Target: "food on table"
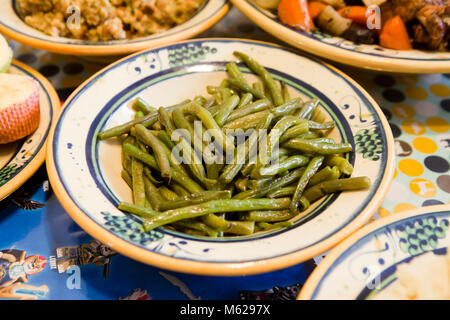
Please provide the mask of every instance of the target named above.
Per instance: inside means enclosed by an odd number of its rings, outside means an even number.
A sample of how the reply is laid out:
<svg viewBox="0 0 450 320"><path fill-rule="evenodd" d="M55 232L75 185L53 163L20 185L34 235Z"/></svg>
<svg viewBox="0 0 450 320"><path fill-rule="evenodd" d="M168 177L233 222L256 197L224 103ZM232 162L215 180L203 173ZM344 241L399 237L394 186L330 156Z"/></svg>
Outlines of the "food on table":
<svg viewBox="0 0 450 320"><path fill-rule="evenodd" d="M397 279L387 287L376 294L372 299L381 300L450 300L450 252L448 247L446 255L439 255L435 254L431 251L414 258L411 261L397 265L395 275Z"/></svg>
<svg viewBox="0 0 450 320"><path fill-rule="evenodd" d="M140 97L134 101L135 112L143 115L119 126L102 131L98 135L99 140L115 137L122 139L122 162L121 177L132 188L133 203L121 202L118 208L142 218L144 230L148 231L161 226L190 234L213 237L247 235L260 231L293 226L292 219L301 218L312 203L326 195L342 191L366 189L371 183L368 177L350 177L354 168L347 159L345 155L353 149L349 143L338 143L326 135L335 125L334 121L328 121L316 98L305 102L300 97L291 97L286 84L277 82L262 65L244 53L234 52L235 56L243 62L260 79L250 84L236 63L230 61L226 66L228 76L220 84L207 86L208 97L198 96L176 105L156 110ZM205 133L210 134L210 139L205 139Z"/></svg>
<svg viewBox="0 0 450 320"><path fill-rule="evenodd" d="M2 73L6 72L9 68L12 60L13 54L12 50L9 46L8 43L4 37L0 34L0 73Z"/></svg>
<svg viewBox="0 0 450 320"><path fill-rule="evenodd" d="M40 90L38 83L33 79L26 76L14 74L2 73L0 76L0 144L4 144L18 140L27 136L36 130L39 125L40 119L40 106L39 102Z"/></svg>
<svg viewBox="0 0 450 320"><path fill-rule="evenodd" d="M188 20L205 0L79 0L18 0L18 7L26 23L34 28L51 36L67 37L71 38L94 41L102 41L127 39L147 36L165 31Z"/></svg>
<svg viewBox="0 0 450 320"><path fill-rule="evenodd" d="M400 50L409 50L414 48L441 51L449 50L450 28L450 0L303 0L284 0L278 1L260 0L253 0L256 4L277 14L282 23L301 31L312 32L317 29L334 36L339 36L356 43L371 44L378 44L383 47ZM381 13L377 16L377 10L372 10L374 5Z"/></svg>

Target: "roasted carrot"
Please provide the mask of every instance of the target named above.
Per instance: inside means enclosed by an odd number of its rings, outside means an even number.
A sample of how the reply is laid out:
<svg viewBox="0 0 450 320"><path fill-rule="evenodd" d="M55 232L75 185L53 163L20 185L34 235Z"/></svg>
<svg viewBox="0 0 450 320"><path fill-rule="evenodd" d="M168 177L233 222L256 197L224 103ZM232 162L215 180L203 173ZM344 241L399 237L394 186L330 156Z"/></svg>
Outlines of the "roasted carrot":
<svg viewBox="0 0 450 320"><path fill-rule="evenodd" d="M383 27L382 31L380 35L380 44L382 47L394 49L399 50L408 50L412 49L411 41L405 25L403 21L400 16L396 16L386 21Z"/></svg>
<svg viewBox="0 0 450 320"><path fill-rule="evenodd" d="M327 6L327 4L317 1L310 1L308 5L309 13L312 20L316 19L320 14Z"/></svg>
<svg viewBox="0 0 450 320"><path fill-rule="evenodd" d="M342 16L351 20L356 23L360 25L365 26L367 25L367 15L366 17L367 8L364 6L347 6L338 10L338 13Z"/></svg>
<svg viewBox="0 0 450 320"><path fill-rule="evenodd" d="M314 25L308 10L308 4L307 0L282 0L278 7L278 15L282 23L297 29L303 31L309 32L314 30Z"/></svg>

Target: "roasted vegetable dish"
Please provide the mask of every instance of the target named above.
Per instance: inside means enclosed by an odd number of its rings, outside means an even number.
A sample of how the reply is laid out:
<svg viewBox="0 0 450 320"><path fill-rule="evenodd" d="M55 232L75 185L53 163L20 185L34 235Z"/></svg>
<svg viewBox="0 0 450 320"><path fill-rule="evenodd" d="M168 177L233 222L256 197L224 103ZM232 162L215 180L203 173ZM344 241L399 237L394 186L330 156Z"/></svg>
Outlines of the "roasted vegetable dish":
<svg viewBox="0 0 450 320"><path fill-rule="evenodd" d="M257 4L276 13L282 23L299 30L307 32L312 32L317 28L321 31L335 36L339 36L356 43L369 44L378 44L382 47L399 50L409 50L415 48L424 50L443 51L449 50L450 26L450 0L302 0L252 0Z"/></svg>
<svg viewBox="0 0 450 320"><path fill-rule="evenodd" d="M103 41L127 39L147 36L165 31L188 20L205 0L17 0L18 9L27 24L34 28L51 36L65 37L93 41Z"/></svg>
<svg viewBox="0 0 450 320"><path fill-rule="evenodd" d="M216 86L211 85L206 88L211 97L198 96L169 107L154 108L141 98L137 98L133 103L136 113L136 119L98 133L99 140L117 137L122 140L122 163L121 176L132 190L133 203L121 202L118 208L143 218L143 228L147 231L162 226L190 234L213 237L247 235L260 231L292 226L292 219L300 219L310 205L327 194L349 190L367 189L371 184L368 177L350 177L354 168L345 155L352 151L352 144L336 142L326 134L335 127L334 121L328 121L317 100L305 101L298 97L291 98L287 85L275 81L271 74L259 63L244 53L234 52L235 56L260 79L250 85L237 63L229 62L226 67L229 76ZM212 142L215 147L215 158L207 154ZM204 139L207 132L211 135L211 139Z"/></svg>

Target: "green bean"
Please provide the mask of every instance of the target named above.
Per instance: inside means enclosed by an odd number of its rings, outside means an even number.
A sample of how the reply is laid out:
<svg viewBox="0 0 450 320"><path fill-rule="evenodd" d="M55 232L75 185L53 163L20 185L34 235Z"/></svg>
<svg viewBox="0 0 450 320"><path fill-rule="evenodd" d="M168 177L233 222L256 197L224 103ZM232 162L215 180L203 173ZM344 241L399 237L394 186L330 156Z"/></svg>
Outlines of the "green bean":
<svg viewBox="0 0 450 320"><path fill-rule="evenodd" d="M159 192L165 200L173 200L178 198L178 195L174 192L165 186L164 185L158 188L158 190ZM165 210L163 207L164 202L159 206L158 210Z"/></svg>
<svg viewBox="0 0 450 320"><path fill-rule="evenodd" d="M228 221L230 222L229 227L228 229L223 231L223 232L238 235L250 235L254 233L255 222L253 221Z"/></svg>
<svg viewBox="0 0 450 320"><path fill-rule="evenodd" d="M230 221L218 216L214 214L208 214L201 217L202 221L207 225L213 229L218 231L222 233L234 234L239 235L251 235L254 231L254 225L255 227L254 221Z"/></svg>
<svg viewBox="0 0 450 320"><path fill-rule="evenodd" d="M205 97L201 96L197 96L192 100L198 103L203 106L206 104L207 100Z"/></svg>
<svg viewBox="0 0 450 320"><path fill-rule="evenodd" d="M274 114L277 118L284 116L290 115L296 110L302 107L303 103L303 101L299 98L295 98L281 105L270 110L270 112Z"/></svg>
<svg viewBox="0 0 450 320"><path fill-rule="evenodd" d="M369 177L354 177L352 178L348 178L324 181L305 190L304 195L311 203L324 196L328 194L342 191L366 189L370 187L371 183Z"/></svg>
<svg viewBox="0 0 450 320"><path fill-rule="evenodd" d="M308 183L312 176L316 173L323 162L324 158L322 155L318 157L314 157L309 163L301 177L298 182L297 187L292 199L290 206L290 212L298 212L299 210L298 206L299 206L300 199Z"/></svg>
<svg viewBox="0 0 450 320"><path fill-rule="evenodd" d="M158 109L158 118L161 123L170 137L173 133L176 129L176 128L171 118L167 109L161 107L161 108Z"/></svg>
<svg viewBox="0 0 450 320"><path fill-rule="evenodd" d="M159 168L155 158L151 155L146 152L142 151L141 149L136 146L129 143L125 143L123 146L123 151L130 155L131 156L136 158L146 164L151 168L159 171Z"/></svg>
<svg viewBox="0 0 450 320"><path fill-rule="evenodd" d="M296 114L297 117L309 120L312 116L319 103L319 101L317 98L313 98L312 100L306 103L305 104L301 110Z"/></svg>
<svg viewBox="0 0 450 320"><path fill-rule="evenodd" d="M293 170L286 175L276 179L268 185L257 189L250 190L236 194L232 199L245 199L258 198L262 197L271 192L278 189L291 184L299 179L305 170L304 167Z"/></svg>
<svg viewBox="0 0 450 320"><path fill-rule="evenodd" d="M310 140L322 137L322 136L319 131L318 133L317 131L315 132L309 131L309 132L302 134L295 138L299 139Z"/></svg>
<svg viewBox="0 0 450 320"><path fill-rule="evenodd" d="M200 217L201 221L213 229L219 231L219 232L223 232L229 229L230 227L230 223L222 217L219 216L213 213L209 213Z"/></svg>
<svg viewBox="0 0 450 320"><path fill-rule="evenodd" d="M313 153L323 155L337 154L342 153L346 153L352 151L352 146L348 143L335 144L323 143L317 143L309 140L299 139L291 139L283 144L282 147L298 150L307 153Z"/></svg>
<svg viewBox="0 0 450 320"><path fill-rule="evenodd" d="M131 188L133 187L132 184L132 179L129 173L124 169L122 169L121 174L122 179L126 182L129 187Z"/></svg>
<svg viewBox="0 0 450 320"><path fill-rule="evenodd" d="M250 114L265 110L270 108L271 105L269 100L265 99L261 99L249 104L248 104L244 107L237 109L230 114L227 120L229 122L243 117L249 114Z"/></svg>
<svg viewBox="0 0 450 320"><path fill-rule="evenodd" d="M304 121L293 116L286 116L277 122L270 132L267 138L267 147L263 150L259 150L260 152L256 166L252 170L251 175L254 179L259 177L259 169L265 166L270 160L270 156L279 143L279 138L287 129Z"/></svg>
<svg viewBox="0 0 450 320"><path fill-rule="evenodd" d="M274 177L267 177L269 178L255 179L250 179L248 182L248 187L253 190L255 189L259 189L267 186L274 181Z"/></svg>
<svg viewBox="0 0 450 320"><path fill-rule="evenodd" d="M308 122L309 124L309 129L314 130L329 130L334 128L335 127L335 123L334 121L330 121L322 123L320 123L313 121L309 120Z"/></svg>
<svg viewBox="0 0 450 320"><path fill-rule="evenodd" d="M262 99L266 97L265 96L264 93L258 91L251 87L245 82L239 81L241 80L234 79L230 78L232 79L228 79L228 82L233 86L244 92L249 93L250 93L255 97L258 99Z"/></svg>
<svg viewBox="0 0 450 320"><path fill-rule="evenodd" d="M159 130L157 134L157 136L171 151L175 146L175 144L171 139L165 130Z"/></svg>
<svg viewBox="0 0 450 320"><path fill-rule="evenodd" d="M146 115L141 111L137 111L135 114L134 118L137 119L142 117Z"/></svg>
<svg viewBox="0 0 450 320"><path fill-rule="evenodd" d="M225 124L222 128L224 131L228 129L229 130L233 130L240 129L244 130L244 131L249 129L254 128L263 120L266 119L270 112L269 110L264 110L266 111L262 111L251 114L248 115L238 119L236 119Z"/></svg>
<svg viewBox="0 0 450 320"><path fill-rule="evenodd" d="M131 128L138 124L141 124L146 127L149 127L158 121L158 114L155 112L140 118L132 120L126 123L103 131L98 134L98 139L103 140L113 137L122 135L129 132ZM180 107L185 105L189 100L188 100L176 105L167 108L168 110L172 110Z"/></svg>
<svg viewBox="0 0 450 320"><path fill-rule="evenodd" d="M231 199L231 192L227 190L225 191L208 191L197 193L192 194L188 196L174 198L169 201L164 202L159 206L158 210L162 211L174 209L199 204L213 200L227 199Z"/></svg>
<svg viewBox="0 0 450 320"><path fill-rule="evenodd" d="M257 226L260 228L262 228L264 230L271 230L277 228L289 228L293 226L293 223L289 221L284 221L280 222L273 223L261 222L257 222Z"/></svg>
<svg viewBox="0 0 450 320"><path fill-rule="evenodd" d="M327 156L325 160L325 164L332 166L337 166L341 172L347 175L351 175L353 171L353 167L348 161L348 160L340 156L334 155L330 156Z"/></svg>
<svg viewBox="0 0 450 320"><path fill-rule="evenodd" d="M296 189L296 186L287 186L289 187L284 187L277 190L275 190L267 194L267 197L272 198L277 198L291 196L293 195Z"/></svg>
<svg viewBox="0 0 450 320"><path fill-rule="evenodd" d="M311 119L312 120L319 123L323 123L325 122L327 118L324 114L320 109L321 108L316 108L314 111L312 116Z"/></svg>
<svg viewBox="0 0 450 320"><path fill-rule="evenodd" d="M285 160L275 164L268 167L264 167L259 169L259 175L262 177L273 176L290 170L296 168L307 165L309 161L309 158L301 155L296 155L289 157Z"/></svg>
<svg viewBox="0 0 450 320"><path fill-rule="evenodd" d="M186 220L181 220L174 223L175 227L182 227L191 229L203 232L204 233L210 237L217 237L218 233L218 232L207 225L201 222L188 219Z"/></svg>
<svg viewBox="0 0 450 320"><path fill-rule="evenodd" d="M202 179L206 177L205 169L202 164L201 160L194 150L192 149L190 141L185 140L190 138L188 137L180 137L182 138L178 141L180 149L184 152L182 155L184 163L188 165L193 174L198 178ZM166 129L168 135L173 137L173 133L175 132L176 128L166 110L160 108L159 111L160 120Z"/></svg>
<svg viewBox="0 0 450 320"><path fill-rule="evenodd" d="M134 158L133 158L131 166L132 174L132 185L133 199L135 204L139 206L144 206L145 204L145 197L146 199L145 190L143 170L143 164L138 160Z"/></svg>
<svg viewBox="0 0 450 320"><path fill-rule="evenodd" d="M160 122L159 121L159 120L155 122L151 127L152 129L158 131L162 129L162 126Z"/></svg>
<svg viewBox="0 0 450 320"><path fill-rule="evenodd" d="M231 62L226 65L226 68L231 77L248 85L246 80L244 76L235 62Z"/></svg>
<svg viewBox="0 0 450 320"><path fill-rule="evenodd" d="M243 93L242 95L238 106L237 109L242 108L245 106L246 106L252 102L253 100L253 95L251 93L247 92L248 93Z"/></svg>
<svg viewBox="0 0 450 320"><path fill-rule="evenodd" d="M225 150L234 150L234 146L230 140L223 134L222 130L211 115L206 109L195 103L191 103L182 108L180 108L181 112L185 113L189 113L194 115L198 117L202 122L205 127L210 130L210 131L218 145L222 147L224 151Z"/></svg>
<svg viewBox="0 0 450 320"><path fill-rule="evenodd" d="M252 58L245 54L241 52L235 51L234 55L244 61L247 66L254 72L261 77L265 85L269 88L273 101L275 105L282 105L284 102L280 89L277 85L272 76L262 65Z"/></svg>
<svg viewBox="0 0 450 320"><path fill-rule="evenodd" d="M123 168L127 170L127 171L131 176L131 166L132 156L131 156L123 150L123 147L121 153L122 160L122 164ZM136 141L136 139L135 138L131 136L127 136L123 141L122 144L122 148L124 144L131 144L133 145Z"/></svg>
<svg viewBox="0 0 450 320"><path fill-rule="evenodd" d="M162 181L156 179L153 175L149 167L148 166L144 166L144 174L153 184L158 185L162 184Z"/></svg>
<svg viewBox="0 0 450 320"><path fill-rule="evenodd" d="M183 187L179 184L173 181L171 181L170 184L170 186L175 193L180 197L185 196L190 196L188 195L192 194Z"/></svg>
<svg viewBox="0 0 450 320"><path fill-rule="evenodd" d="M244 165L248 158L251 150L254 150L258 142L259 131L254 130L251 135L245 142L240 144L237 148L237 152L235 153L233 162L225 166L219 178L220 181L224 184L230 183L236 176Z"/></svg>
<svg viewBox="0 0 450 320"><path fill-rule="evenodd" d="M211 108L217 104L216 100L214 98L210 98L210 100L209 98L205 104L204 103L204 108L205 108L209 111L211 112L210 109Z"/></svg>
<svg viewBox="0 0 450 320"><path fill-rule="evenodd" d="M252 162L258 154L255 151L259 140L266 131L257 131L260 129L268 129L271 123L274 116L270 112L264 120L260 121L256 127L256 130L252 132L251 136L246 140L244 144L239 145L236 152L233 163L226 165L219 179L222 183L226 184L232 181L239 172L244 166L246 161Z"/></svg>
<svg viewBox="0 0 450 320"><path fill-rule="evenodd" d="M271 210L267 211L252 211L243 215L241 219L259 222L275 222L288 220L294 217L296 215L291 213L290 210Z"/></svg>
<svg viewBox="0 0 450 320"><path fill-rule="evenodd" d="M307 139L311 142L317 143L332 144L336 144L334 140L334 139L326 137L321 137L317 138Z"/></svg>
<svg viewBox="0 0 450 320"><path fill-rule="evenodd" d="M285 209L289 207L290 199L284 198L279 199L259 199L237 200L230 199L226 200L215 200L200 204L177 209L170 210L160 213L155 216L145 220L143 224L144 230L149 231L157 227L177 221L189 218L199 217L211 213L234 212L239 212L253 210L270 210Z"/></svg>
<svg viewBox="0 0 450 320"><path fill-rule="evenodd" d="M154 210L150 209L130 203L126 202L121 202L118 207L118 209L135 215L144 219L151 218L159 214L159 212Z"/></svg>
<svg viewBox="0 0 450 320"><path fill-rule="evenodd" d="M221 126L226 122L230 115L233 111L238 105L239 101L239 97L237 95L233 95L226 99L220 107L219 112L215 115L214 119L217 123L220 127Z"/></svg>
<svg viewBox="0 0 450 320"><path fill-rule="evenodd" d="M136 133L141 140L153 150L159 169L160 167L161 176L167 178L171 178L171 168L168 156L161 141L152 134L142 125L138 124L135 128L136 128Z"/></svg>
<svg viewBox="0 0 450 320"><path fill-rule="evenodd" d="M133 145L129 144L125 144L123 147L124 151L135 157L146 164L151 168L159 171L159 168L155 159L153 156L140 150L139 148ZM172 179L176 182L182 185L189 191L193 193L204 191L202 187L193 180L179 171L172 171Z"/></svg>
<svg viewBox="0 0 450 320"><path fill-rule="evenodd" d="M264 84L261 82L256 82L252 84L252 88L262 94L265 98L270 100L272 103L271 97L266 97L265 95L265 91Z"/></svg>
<svg viewBox="0 0 450 320"><path fill-rule="evenodd" d="M331 167L327 166L325 167L312 176L308 184L308 186L312 186L323 181L327 180L332 176L333 172Z"/></svg>
<svg viewBox="0 0 450 320"><path fill-rule="evenodd" d="M145 194L153 209L158 210L159 210L160 205L165 201L161 194L160 193L157 187L144 175Z"/></svg>
<svg viewBox="0 0 450 320"><path fill-rule="evenodd" d="M285 133L280 137L279 142L280 144L289 140L300 136L306 133L308 133L309 129L309 124L306 120L292 127L285 131Z"/></svg>
<svg viewBox="0 0 450 320"><path fill-rule="evenodd" d="M152 107L143 99L139 97L138 97L134 100L133 104L133 108L138 111L140 111L145 115L156 112L156 109Z"/></svg>
<svg viewBox="0 0 450 320"><path fill-rule="evenodd" d="M247 187L248 177L241 177L237 179L235 183L236 188L241 191L246 191L247 189Z"/></svg>
<svg viewBox="0 0 450 320"><path fill-rule="evenodd" d="M287 85L284 81L281 81L281 88L284 102L290 101L291 99L288 86Z"/></svg>

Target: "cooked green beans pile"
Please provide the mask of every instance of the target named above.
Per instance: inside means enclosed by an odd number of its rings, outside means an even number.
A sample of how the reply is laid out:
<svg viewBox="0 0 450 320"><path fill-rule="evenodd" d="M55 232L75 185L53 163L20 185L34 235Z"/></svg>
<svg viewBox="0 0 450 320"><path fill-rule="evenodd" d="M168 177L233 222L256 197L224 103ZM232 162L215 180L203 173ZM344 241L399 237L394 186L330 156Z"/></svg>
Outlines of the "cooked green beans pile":
<svg viewBox="0 0 450 320"><path fill-rule="evenodd" d="M366 177L350 177L354 169L344 154L353 151L350 143L338 143L326 136L335 126L334 121L327 121L317 99L305 102L300 98L291 98L285 82L277 82L265 67L244 53L234 52L235 56L248 68L240 67L233 61L226 65L228 76L218 86L207 86L208 97L198 96L173 106L162 108L154 108L141 98L134 100L135 118L131 121L99 133L99 140L117 137L122 141L122 162L121 177L132 189L133 203L121 202L118 208L141 218L143 229L148 231L161 226L196 236L217 237L248 235L261 231L293 226L292 221L301 218L312 203L326 195L337 192L370 188L371 181ZM213 131L213 142L226 156L231 149L233 158L215 162L205 156L204 149L208 149L208 143L204 141L204 132ZM232 129L250 130L251 134L239 139L229 134ZM248 70L257 75L259 79L250 84L241 70ZM180 159L176 159L171 153L178 148ZM201 125L193 125L200 119Z"/></svg>

